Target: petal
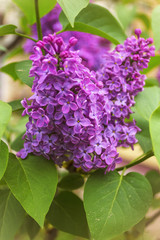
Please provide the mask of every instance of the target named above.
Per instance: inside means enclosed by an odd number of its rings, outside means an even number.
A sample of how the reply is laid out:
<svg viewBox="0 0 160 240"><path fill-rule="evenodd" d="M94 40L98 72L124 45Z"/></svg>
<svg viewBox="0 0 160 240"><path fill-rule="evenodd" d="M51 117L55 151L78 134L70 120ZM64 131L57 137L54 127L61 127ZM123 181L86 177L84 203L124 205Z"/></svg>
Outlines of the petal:
<svg viewBox="0 0 160 240"><path fill-rule="evenodd" d="M66 114L70 111L70 107L69 104L64 104L62 108L62 112L65 114Z"/></svg>
<svg viewBox="0 0 160 240"><path fill-rule="evenodd" d="M89 126L91 123L89 119L88 118L84 118L80 120L81 125L84 126Z"/></svg>
<svg viewBox="0 0 160 240"><path fill-rule="evenodd" d="M75 118L71 118L67 120L66 124L69 126L75 126L77 122Z"/></svg>
<svg viewBox="0 0 160 240"><path fill-rule="evenodd" d="M70 108L75 111L76 109L77 111L78 107L75 103L71 102L70 104Z"/></svg>

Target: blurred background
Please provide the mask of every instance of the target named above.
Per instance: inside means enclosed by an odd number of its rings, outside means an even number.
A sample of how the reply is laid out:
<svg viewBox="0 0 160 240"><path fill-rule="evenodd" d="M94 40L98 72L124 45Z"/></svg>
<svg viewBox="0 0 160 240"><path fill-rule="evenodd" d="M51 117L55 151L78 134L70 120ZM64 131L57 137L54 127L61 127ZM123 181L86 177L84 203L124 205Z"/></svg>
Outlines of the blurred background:
<svg viewBox="0 0 160 240"><path fill-rule="evenodd" d="M0 72L0 100L8 102L28 97L32 94L31 89L25 85L14 75L12 71L8 75L2 67L10 63L29 59L29 56L32 51L32 42L15 35L10 35L8 36L0 37L0 68L2 68ZM136 28L142 28L142 37L154 37L151 28L151 17L153 9L160 4L160 0L122 0L92 0L91 2L98 4L105 7L110 10L119 21L125 30L127 36L131 36ZM35 26L32 27L27 25L27 22L25 16L12 0L0 0L0 25L7 24L13 24L17 26L19 31L26 34L36 36L36 30ZM84 46L88 51L85 57L83 51L81 52L82 58L85 64L94 70L96 70L95 59L95 54L99 60L99 67L101 63L102 65L100 56L115 47L107 41L93 36L92 40L92 46L89 47L90 42ZM141 224L135 231L135 236L128 233L127 232L126 239L149 240L160 240L160 217L157 217L155 221L147 226L145 233L141 235L137 229L143 229L143 221ZM25 124L28 120L25 118L20 120L19 113L13 116L9 125L8 132L12 132L12 135L8 134L8 141L12 141L17 135L25 131ZM47 32L47 28L48 26L52 32L52 27L59 31L61 27L58 21L58 13L61 13L58 7L54 18L50 15L44 17L42 21L42 28ZM119 152L123 159L127 162L132 160L141 155L143 152L140 146L136 144L134 152L130 149L119 148ZM154 157L152 157L141 165L130 169L130 171L137 171L145 174L148 171L152 169L159 171L159 168L157 162ZM159 86L160 78L160 69L157 65L154 69L147 74L147 79L149 79L152 86L152 80L156 86ZM77 240L80 239L65 233L60 232L56 240ZM81 46L80 38L84 44L85 40L85 36L80 34L75 36L79 39L79 44L77 48ZM151 209L147 216L154 216L157 210ZM54 233L48 235L48 240L53 238L54 234L58 234L53 232ZM35 238L35 239L39 240L44 238L40 235ZM67 38L73 34L63 35ZM16 240L22 239L17 236ZM155 55L159 55L158 51ZM27 239L24 235L24 240Z"/></svg>

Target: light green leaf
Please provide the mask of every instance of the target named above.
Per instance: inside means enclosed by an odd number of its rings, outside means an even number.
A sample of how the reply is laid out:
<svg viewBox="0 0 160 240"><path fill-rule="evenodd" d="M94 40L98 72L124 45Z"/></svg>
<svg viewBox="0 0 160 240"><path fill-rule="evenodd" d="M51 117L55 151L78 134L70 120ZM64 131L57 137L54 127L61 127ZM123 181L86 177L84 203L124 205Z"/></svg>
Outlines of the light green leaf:
<svg viewBox="0 0 160 240"><path fill-rule="evenodd" d="M84 191L84 205L91 234L92 238L90 239L101 240L108 240L128 230L142 219L146 213L152 201L152 192L151 187L149 183L146 178L138 173L131 172L125 176L120 175L115 171L104 174L104 171L99 170L101 171L97 171L90 176L86 183Z"/></svg>
<svg viewBox="0 0 160 240"><path fill-rule="evenodd" d="M151 57L151 59L149 63L148 68L147 68L143 70L143 74L145 74L149 72L156 67L160 65L160 56L153 56L155 57Z"/></svg>
<svg viewBox="0 0 160 240"><path fill-rule="evenodd" d="M25 216L25 212L24 210L19 203L8 189L3 189L5 190L0 190L0 239L3 240L13 240L15 235L23 221Z"/></svg>
<svg viewBox="0 0 160 240"><path fill-rule="evenodd" d="M146 152L151 149L152 149L152 145L149 130L149 119L152 113L157 107L159 105L160 99L160 90L158 87L154 86L155 87L150 87L144 88L144 91L140 93L135 97L135 101L136 103L134 107L132 109L134 113L132 116L136 121L138 126L142 131L137 134L136 136L139 141L139 143L141 146L144 152Z"/></svg>
<svg viewBox="0 0 160 240"><path fill-rule="evenodd" d="M10 106L6 103L2 101L0 101L0 140L2 137L4 132L9 121L11 116L12 110L11 106Z"/></svg>
<svg viewBox="0 0 160 240"><path fill-rule="evenodd" d="M129 26L135 17L136 15L136 7L133 5L128 5L120 3L116 4L116 9L118 17L120 21L124 27L125 30L128 26L129 28Z"/></svg>
<svg viewBox="0 0 160 240"><path fill-rule="evenodd" d="M36 22L35 8L34 1L35 0L13 0L13 1L23 12L27 18L29 24L31 25ZM39 7L40 17L43 17L45 15L54 8L55 4L56 4L56 0L39 0Z"/></svg>
<svg viewBox="0 0 160 240"><path fill-rule="evenodd" d="M18 78L18 77L15 70L15 66L17 63L18 62L13 62L11 63L10 63L4 66L0 69L0 71L5 73L9 75L15 80L19 79Z"/></svg>
<svg viewBox="0 0 160 240"><path fill-rule="evenodd" d="M136 18L140 19L142 21L148 30L150 27L150 20L148 16L147 15L147 14L140 12L136 14Z"/></svg>
<svg viewBox="0 0 160 240"><path fill-rule="evenodd" d="M14 25L9 24L7 25L0 25L0 36L6 35L9 34L16 34L15 29L18 28Z"/></svg>
<svg viewBox="0 0 160 240"><path fill-rule="evenodd" d="M153 33L154 43L154 44L156 48L156 50L159 50L160 46L160 36L159 31L160 33L160 27L159 23L160 21L160 5L156 6L152 12L151 23Z"/></svg>
<svg viewBox="0 0 160 240"><path fill-rule="evenodd" d="M62 178L62 180L58 183L58 187L59 187L66 190L73 190L79 188L84 184L84 180L82 176L80 174L76 173L72 173Z"/></svg>
<svg viewBox="0 0 160 240"><path fill-rule="evenodd" d="M156 193L160 192L160 173L154 170L150 170L152 171L147 172L146 177L150 183L152 187L153 195L157 194Z"/></svg>
<svg viewBox="0 0 160 240"><path fill-rule="evenodd" d="M60 17L60 21L63 27L63 31L76 31L85 32L100 36L107 39L115 44L123 43L126 38L124 31L121 26L117 19L105 8L102 7L95 4L89 4L86 8L82 10L75 20L74 28L72 28L70 24L68 22L65 16L62 11Z"/></svg>
<svg viewBox="0 0 160 240"><path fill-rule="evenodd" d="M49 161L40 156L30 156L25 160L17 159L12 153L9 158L8 166L4 176L6 182L14 195L21 204L28 214L41 226L43 226L45 216L48 211L56 190L57 182L57 172L55 167L52 161Z"/></svg>
<svg viewBox="0 0 160 240"><path fill-rule="evenodd" d="M29 73L30 69L32 66L32 62L29 60L23 60L25 61L18 62L15 66L15 70L17 75L21 81L30 87L32 87L34 77L33 79L33 77L29 77Z"/></svg>
<svg viewBox="0 0 160 240"><path fill-rule="evenodd" d="M60 192L55 198L53 202L47 215L47 218L52 225L58 229L65 232L75 235L87 238L89 237L89 233L88 226L86 219L85 211L84 210L83 203L76 195L71 192L63 191L65 192Z"/></svg>
<svg viewBox="0 0 160 240"><path fill-rule="evenodd" d="M9 153L7 145L2 141L0 141L0 180L1 180L4 174L7 167L8 161L8 157Z"/></svg>
<svg viewBox="0 0 160 240"><path fill-rule="evenodd" d="M159 135L160 131L160 105L152 114L149 121L149 126L150 132L152 143L154 154L157 159L159 164L160 164L160 133Z"/></svg>
<svg viewBox="0 0 160 240"><path fill-rule="evenodd" d="M89 0L82 0L78 1L72 0L57 0L57 1L61 7L66 16L72 27L74 27L74 25L75 17L79 14L82 9L86 8L89 3Z"/></svg>

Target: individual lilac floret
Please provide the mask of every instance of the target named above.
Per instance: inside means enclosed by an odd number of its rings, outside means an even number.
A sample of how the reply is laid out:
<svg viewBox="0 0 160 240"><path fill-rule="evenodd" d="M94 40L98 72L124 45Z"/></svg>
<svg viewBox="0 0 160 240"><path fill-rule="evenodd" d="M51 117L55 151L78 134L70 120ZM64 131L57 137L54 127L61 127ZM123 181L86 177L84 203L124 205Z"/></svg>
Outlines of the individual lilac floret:
<svg viewBox="0 0 160 240"><path fill-rule="evenodd" d="M82 63L86 66L93 70L97 70L101 65L103 62L103 57L102 59L103 54L109 50L111 45L109 41L105 39L91 34L80 32L72 32L68 31L60 34L59 36L63 37L64 41L67 43L72 36L73 38L73 36L78 39L78 43L73 45L73 50L80 50L79 54L82 59ZM61 12L61 8L57 3L53 10L46 15L42 18L41 19L41 23L43 36L46 36L62 30L62 26L59 21L59 16ZM27 53L33 53L33 50L34 42L28 39L25 43L24 46L24 51ZM35 23L32 27L32 37L36 39L37 39L37 30L36 25Z"/></svg>
<svg viewBox="0 0 160 240"><path fill-rule="evenodd" d="M32 90L34 94L28 100L24 99L22 103L25 109L22 115L29 114L29 121L26 126L26 132L23 138L25 139L24 148L16 155L25 159L30 152L36 155L42 155L48 159L52 159L57 165L62 166L64 161L72 160L75 167L88 171L99 168L104 168L108 171L115 169L116 164L122 161L117 151L117 146L132 147L137 142L135 135L140 130L136 125L135 121L129 122L125 122L132 112L131 108L134 104L134 97L139 92L143 90L144 81L145 77L139 72L148 64L150 57L154 52L154 47L149 47L151 40L141 38L138 31L138 40L133 36L125 41L123 45L118 45L115 50L108 54L106 58L106 62L101 70L96 74L83 65L79 56L78 52L69 50L77 41L74 37L71 38L68 45L64 43L63 39L55 35L49 35L43 38L43 41L39 41L34 48L34 53L30 58L33 62L30 72L30 76L35 77L33 83Z"/></svg>

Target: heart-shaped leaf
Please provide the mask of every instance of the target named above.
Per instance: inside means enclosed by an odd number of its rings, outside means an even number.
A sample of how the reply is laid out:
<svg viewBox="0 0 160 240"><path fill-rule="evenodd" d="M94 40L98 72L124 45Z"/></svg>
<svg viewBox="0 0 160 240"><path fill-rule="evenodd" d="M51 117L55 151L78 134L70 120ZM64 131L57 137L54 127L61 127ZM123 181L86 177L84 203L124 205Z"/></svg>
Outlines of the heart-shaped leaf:
<svg viewBox="0 0 160 240"><path fill-rule="evenodd" d="M119 175L116 171L108 173L105 176L104 171L99 170L101 171L97 171L90 176L86 183L84 191L84 205L91 234L92 239L99 240L108 240L128 230L142 219L146 213L152 201L152 190L150 185L146 178L138 173L131 172L125 176Z"/></svg>
<svg viewBox="0 0 160 240"><path fill-rule="evenodd" d="M47 218L51 224L60 230L64 231L65 232L70 233L74 235L81 236L87 238L89 237L89 233L88 226L82 200L76 196L76 195L71 192L63 191L65 192L60 192L55 198L53 202L47 215Z"/></svg>
<svg viewBox="0 0 160 240"><path fill-rule="evenodd" d="M30 156L25 160L18 159L12 154L10 154L7 170L6 171L4 177L11 191L26 211L31 217L35 219L40 226L43 226L45 216L48 211L56 190L57 182L57 172L55 167L52 161L49 161L39 156Z"/></svg>

